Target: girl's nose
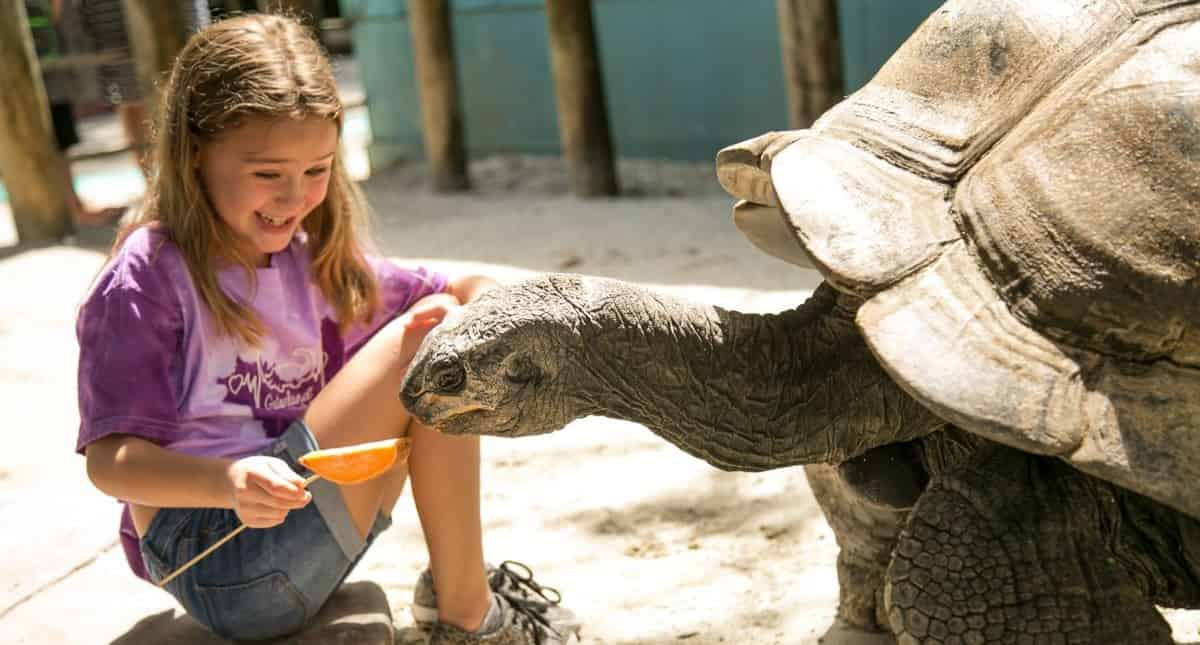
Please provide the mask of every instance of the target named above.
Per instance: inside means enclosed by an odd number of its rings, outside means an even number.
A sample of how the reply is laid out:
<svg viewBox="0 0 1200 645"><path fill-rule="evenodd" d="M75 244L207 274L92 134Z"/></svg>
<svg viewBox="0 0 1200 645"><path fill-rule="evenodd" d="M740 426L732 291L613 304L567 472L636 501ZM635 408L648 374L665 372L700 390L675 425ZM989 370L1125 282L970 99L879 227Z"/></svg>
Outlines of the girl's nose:
<svg viewBox="0 0 1200 645"><path fill-rule="evenodd" d="M301 182L295 179L286 179L275 197L276 203L281 206L289 206L303 201L303 192Z"/></svg>

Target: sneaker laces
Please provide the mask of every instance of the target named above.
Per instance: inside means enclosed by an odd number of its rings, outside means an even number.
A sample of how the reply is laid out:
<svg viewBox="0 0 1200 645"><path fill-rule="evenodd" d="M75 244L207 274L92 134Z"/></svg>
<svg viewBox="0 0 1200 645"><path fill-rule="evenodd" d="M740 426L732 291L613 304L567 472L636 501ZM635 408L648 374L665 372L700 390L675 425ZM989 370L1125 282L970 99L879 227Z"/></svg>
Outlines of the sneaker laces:
<svg viewBox="0 0 1200 645"><path fill-rule="evenodd" d="M559 638L563 637L551 624L545 614L550 603L505 595L505 599L514 613L513 623L528 635L532 639L533 645L543 645L547 636L547 632L552 633Z"/></svg>
<svg viewBox="0 0 1200 645"><path fill-rule="evenodd" d="M506 559L494 571L491 576L490 585L495 592L500 593L510 600L517 600L524 604L536 605L542 603L521 592L526 589L529 593L541 597L546 605L560 605L562 598L560 592L555 588L541 585L533 579L533 575L531 569L523 563Z"/></svg>

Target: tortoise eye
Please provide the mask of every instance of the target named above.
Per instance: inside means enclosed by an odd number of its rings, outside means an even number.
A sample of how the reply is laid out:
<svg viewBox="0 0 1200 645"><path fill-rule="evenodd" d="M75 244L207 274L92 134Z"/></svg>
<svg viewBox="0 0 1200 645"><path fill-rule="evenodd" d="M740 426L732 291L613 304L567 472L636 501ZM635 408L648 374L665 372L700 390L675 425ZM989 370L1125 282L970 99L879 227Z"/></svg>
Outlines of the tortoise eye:
<svg viewBox="0 0 1200 645"><path fill-rule="evenodd" d="M443 361L434 365L431 371L430 382L437 391L444 394L451 394L462 390L465 384L466 376L464 367L458 361Z"/></svg>

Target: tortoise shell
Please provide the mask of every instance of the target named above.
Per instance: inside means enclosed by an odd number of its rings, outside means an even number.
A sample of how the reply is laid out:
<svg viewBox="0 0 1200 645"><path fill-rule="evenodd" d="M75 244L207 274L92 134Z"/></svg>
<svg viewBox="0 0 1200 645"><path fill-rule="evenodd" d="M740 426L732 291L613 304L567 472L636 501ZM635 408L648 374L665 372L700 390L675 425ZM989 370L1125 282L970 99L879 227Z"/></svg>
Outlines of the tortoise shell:
<svg viewBox="0 0 1200 645"><path fill-rule="evenodd" d="M1180 0L952 0L928 18L867 85L830 110L809 130L767 134L719 152L717 174L727 191L743 200L734 208L734 221L759 248L792 262L815 266L834 287L866 298L856 322L877 358L903 388L949 422L1010 446L1067 460L1077 467L1200 518L1200 317L1200 2Z"/></svg>

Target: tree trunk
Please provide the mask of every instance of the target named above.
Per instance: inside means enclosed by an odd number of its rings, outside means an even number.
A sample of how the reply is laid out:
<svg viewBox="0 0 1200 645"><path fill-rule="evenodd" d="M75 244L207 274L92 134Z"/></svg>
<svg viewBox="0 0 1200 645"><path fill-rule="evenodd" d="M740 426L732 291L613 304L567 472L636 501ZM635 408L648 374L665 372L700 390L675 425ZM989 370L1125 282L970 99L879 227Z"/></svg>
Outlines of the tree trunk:
<svg viewBox="0 0 1200 645"><path fill-rule="evenodd" d="M182 3L174 1L148 0L121 0L130 48L130 54L134 61L138 76L139 88L153 119L159 105L158 86L172 67L175 58L182 49L190 35L190 26Z"/></svg>
<svg viewBox="0 0 1200 645"><path fill-rule="evenodd" d="M433 189L438 192L462 191L469 188L463 122L460 105L453 41L449 0L409 0L409 16L418 82L424 149Z"/></svg>
<svg viewBox="0 0 1200 645"><path fill-rule="evenodd" d="M808 128L824 112L841 100L844 90L844 80L842 64L836 0L778 0L781 48L787 88L790 127L794 129Z"/></svg>
<svg viewBox="0 0 1200 645"><path fill-rule="evenodd" d="M618 191L600 64L593 24L591 0L547 0L545 7L549 29L549 39L560 134L574 192L580 196L615 195Z"/></svg>
<svg viewBox="0 0 1200 645"><path fill-rule="evenodd" d="M8 193L18 239L23 244L58 240L73 232L65 182L70 180L63 172L51 125L49 105L36 55L23 0L0 0L0 89L0 168L0 173Z"/></svg>

